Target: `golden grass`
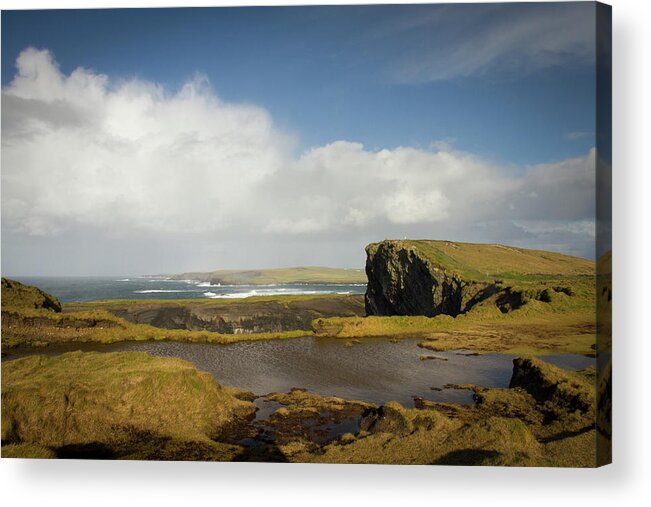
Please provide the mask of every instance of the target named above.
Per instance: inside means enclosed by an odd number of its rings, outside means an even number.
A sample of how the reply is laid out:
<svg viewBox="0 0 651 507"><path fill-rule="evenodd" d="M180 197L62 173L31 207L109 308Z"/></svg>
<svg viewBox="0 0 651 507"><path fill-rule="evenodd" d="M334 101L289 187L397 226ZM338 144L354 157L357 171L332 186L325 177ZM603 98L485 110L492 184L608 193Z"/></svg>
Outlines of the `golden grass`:
<svg viewBox="0 0 651 507"><path fill-rule="evenodd" d="M542 315L520 319L501 314L493 319L475 319L469 315L455 318L442 315L430 318L422 316L361 317L318 319L313 322L313 329L317 335L346 339L366 337L389 337L396 338L415 337L422 338L421 346L436 351L467 349L485 352L502 352L516 355L520 354L571 353L590 355L595 354L596 328L594 314L590 312L575 312L569 313Z"/></svg>
<svg viewBox="0 0 651 507"><path fill-rule="evenodd" d="M210 438L216 435L236 418L250 416L255 409L252 403L239 400L215 382L210 374L198 371L191 363L179 359L153 357L145 353L88 353L74 352L55 357L33 356L2 363L2 443L24 447L7 447L7 455L38 455L38 449L60 449L69 446L91 446L110 449L112 453L121 448L130 453L138 446L150 446L152 442L203 442L210 447Z"/></svg>
<svg viewBox="0 0 651 507"><path fill-rule="evenodd" d="M434 240L397 240L392 242L398 248L402 247L415 250L432 263L451 273L463 275L467 279L483 280L487 277L521 278L527 275L594 275L596 267L593 261L552 252L527 249L495 244L466 243ZM367 251L374 251L381 243L368 245Z"/></svg>
<svg viewBox="0 0 651 507"><path fill-rule="evenodd" d="M160 328L145 324L133 324L104 310L58 313L41 310L21 310L3 311L2 328L2 344L7 347L26 346L45 346L51 343L84 342L111 343L125 341L165 340L198 343L214 343L225 344L246 341L298 338L307 335L310 331L296 330L280 332L241 334L224 334L206 331L194 331Z"/></svg>

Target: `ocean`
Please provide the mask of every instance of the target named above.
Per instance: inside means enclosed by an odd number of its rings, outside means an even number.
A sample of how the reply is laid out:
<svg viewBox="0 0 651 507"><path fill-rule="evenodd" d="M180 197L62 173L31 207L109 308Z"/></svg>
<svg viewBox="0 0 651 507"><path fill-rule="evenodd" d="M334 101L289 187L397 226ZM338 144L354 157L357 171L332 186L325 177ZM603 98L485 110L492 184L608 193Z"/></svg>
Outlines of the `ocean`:
<svg viewBox="0 0 651 507"><path fill-rule="evenodd" d="M130 277L15 277L19 282L35 286L55 296L63 303L116 299L169 299L242 298L253 296L285 295L346 294L365 294L366 284L288 284L266 285L214 285L194 280L172 280L164 278Z"/></svg>

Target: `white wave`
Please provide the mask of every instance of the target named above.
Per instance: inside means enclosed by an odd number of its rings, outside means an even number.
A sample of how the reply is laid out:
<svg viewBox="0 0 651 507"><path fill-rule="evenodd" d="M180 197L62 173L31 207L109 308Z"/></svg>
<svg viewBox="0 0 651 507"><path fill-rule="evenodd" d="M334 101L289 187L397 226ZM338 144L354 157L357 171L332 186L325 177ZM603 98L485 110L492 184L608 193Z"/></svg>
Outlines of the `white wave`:
<svg viewBox="0 0 651 507"><path fill-rule="evenodd" d="M209 282L201 282L196 284L198 288L199 287L210 287L213 285Z"/></svg>
<svg viewBox="0 0 651 507"><path fill-rule="evenodd" d="M226 293L222 294L208 293L204 293L204 295L210 294L214 294L215 295L207 296L208 297L215 299L222 299L220 298L229 299L245 298L250 297L256 295L255 293L250 292L247 292L243 293Z"/></svg>
<svg viewBox="0 0 651 507"><path fill-rule="evenodd" d="M138 290L133 292L136 293L145 294L150 293L184 293L191 292L193 291L183 290L171 290L157 289L154 289L150 290Z"/></svg>
<svg viewBox="0 0 651 507"><path fill-rule="evenodd" d="M132 281L128 278L123 279L115 280L118 282L127 282Z"/></svg>
<svg viewBox="0 0 651 507"><path fill-rule="evenodd" d="M217 294L213 292L204 292L203 294L204 296L209 298L213 298L217 297Z"/></svg>

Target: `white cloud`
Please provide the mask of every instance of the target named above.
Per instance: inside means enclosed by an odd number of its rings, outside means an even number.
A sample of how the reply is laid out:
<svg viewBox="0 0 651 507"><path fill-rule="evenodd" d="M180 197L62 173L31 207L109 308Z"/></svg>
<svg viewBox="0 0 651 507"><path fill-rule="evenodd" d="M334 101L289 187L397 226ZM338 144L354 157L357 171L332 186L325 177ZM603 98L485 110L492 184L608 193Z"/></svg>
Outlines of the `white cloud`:
<svg viewBox="0 0 651 507"><path fill-rule="evenodd" d="M404 24L403 38L415 37L415 42L410 46L411 54L392 65L393 78L399 82L416 83L439 81L456 78L501 73L502 77L512 74L519 75L530 73L564 64L579 64L593 63L595 56L595 6L588 3L529 4L472 6L472 11L458 5L451 9L434 9L431 16L419 14L421 19Z"/></svg>
<svg viewBox="0 0 651 507"><path fill-rule="evenodd" d="M185 85L176 94L167 94L160 86L134 79L111 86L107 77L80 68L67 77L59 71L48 52L28 49L17 58L18 75L3 92L2 159L3 219L6 224L32 234L55 233L63 227L79 224L107 227L132 227L158 231L203 231L223 229L239 214L254 184L275 171L287 161L291 139L274 128L269 114L263 109L252 105L223 103L212 91L204 78L199 77Z"/></svg>
<svg viewBox="0 0 651 507"><path fill-rule="evenodd" d="M108 77L80 68L64 76L48 52L29 49L19 55L17 76L2 92L2 228L13 234L50 237L82 230L95 230L107 235L148 234L173 240L180 235L197 234L219 241L246 236L250 245L263 237L332 238L367 236L378 240L396 233L432 237L441 231L454 231L456 239L473 240L463 235L479 223L520 224L512 229L529 236L538 224L581 224L594 219L595 180L593 151L582 157L522 169L518 175L476 155L455 150L449 143L436 143L431 150L402 147L370 151L361 144L342 140L310 149L296 158L292 154L293 138L277 128L266 110L255 105L226 103L216 95L205 78L198 76L173 93L155 84L136 79L113 83ZM578 228L572 234L591 235L590 230ZM539 233L554 233L547 225Z"/></svg>

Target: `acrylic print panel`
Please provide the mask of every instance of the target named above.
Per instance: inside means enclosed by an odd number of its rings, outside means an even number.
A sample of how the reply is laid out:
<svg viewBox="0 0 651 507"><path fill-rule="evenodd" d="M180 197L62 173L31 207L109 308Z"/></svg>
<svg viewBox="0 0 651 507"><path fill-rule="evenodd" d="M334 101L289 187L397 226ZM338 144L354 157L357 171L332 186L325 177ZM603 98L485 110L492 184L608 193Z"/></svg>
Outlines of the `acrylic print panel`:
<svg viewBox="0 0 651 507"><path fill-rule="evenodd" d="M590 2L560 3L390 5L227 8L4 11L2 19L2 457L59 458L591 467L611 462L611 281L610 6Z"/></svg>

